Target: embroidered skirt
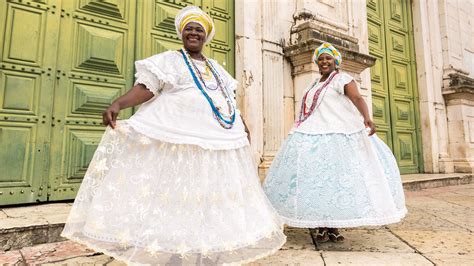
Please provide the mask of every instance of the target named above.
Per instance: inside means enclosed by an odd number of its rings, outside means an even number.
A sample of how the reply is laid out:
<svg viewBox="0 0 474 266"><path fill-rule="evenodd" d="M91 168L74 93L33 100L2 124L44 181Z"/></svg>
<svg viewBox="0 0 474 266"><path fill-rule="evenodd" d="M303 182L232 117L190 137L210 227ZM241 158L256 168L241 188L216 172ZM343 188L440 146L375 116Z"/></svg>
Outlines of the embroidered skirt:
<svg viewBox="0 0 474 266"><path fill-rule="evenodd" d="M264 183L264 191L287 225L307 228L322 227L349 227L377 225L382 225L400 221L406 213L404 194L399 171L394 156L384 142L374 135L369 138L365 130L352 134L326 134L312 135L296 132L288 137L274 160Z"/></svg>
<svg viewBox="0 0 474 266"><path fill-rule="evenodd" d="M168 143L149 138L136 131L123 120L114 131L108 127L91 162L74 203L62 235L67 238L84 244L98 251L103 252L125 262L135 264L198 265L212 265L250 262L277 251L287 241L282 229L282 222L264 194L251 158L249 146L232 150L206 150L194 145Z"/></svg>

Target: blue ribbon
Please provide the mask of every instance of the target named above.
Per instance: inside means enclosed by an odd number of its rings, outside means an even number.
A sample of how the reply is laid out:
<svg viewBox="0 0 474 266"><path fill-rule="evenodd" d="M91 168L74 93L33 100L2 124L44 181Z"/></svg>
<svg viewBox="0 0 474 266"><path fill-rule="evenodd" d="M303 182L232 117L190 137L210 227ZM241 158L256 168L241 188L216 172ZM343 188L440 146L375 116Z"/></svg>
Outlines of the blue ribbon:
<svg viewBox="0 0 474 266"><path fill-rule="evenodd" d="M195 74L187 58L182 49L181 49L179 50L182 55L185 62L192 76L194 81L198 88L205 97L210 105L214 113L219 119L227 124L228 124L232 125L235 121L235 109L230 121L223 118L219 111L216 107L207 93L203 89L201 84Z"/></svg>

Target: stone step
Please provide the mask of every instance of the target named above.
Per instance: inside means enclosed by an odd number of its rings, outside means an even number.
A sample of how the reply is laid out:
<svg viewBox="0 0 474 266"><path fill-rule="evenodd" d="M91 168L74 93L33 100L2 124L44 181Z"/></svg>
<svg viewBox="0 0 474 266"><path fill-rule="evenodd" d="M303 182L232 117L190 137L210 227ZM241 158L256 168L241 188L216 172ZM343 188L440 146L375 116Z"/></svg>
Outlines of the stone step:
<svg viewBox="0 0 474 266"><path fill-rule="evenodd" d="M473 181L473 174L467 173L454 173L450 174L416 174L402 175L402 180L404 189L408 191L414 191L423 189L440 187L456 185L471 184Z"/></svg>
<svg viewBox="0 0 474 266"><path fill-rule="evenodd" d="M0 209L0 251L14 250L29 246L45 243L59 242L65 240L60 235L71 207L73 203L47 203L34 205L7 207ZM405 190L409 191L453 185L470 184L473 179L472 174L461 174L424 174L402 175L403 186Z"/></svg>

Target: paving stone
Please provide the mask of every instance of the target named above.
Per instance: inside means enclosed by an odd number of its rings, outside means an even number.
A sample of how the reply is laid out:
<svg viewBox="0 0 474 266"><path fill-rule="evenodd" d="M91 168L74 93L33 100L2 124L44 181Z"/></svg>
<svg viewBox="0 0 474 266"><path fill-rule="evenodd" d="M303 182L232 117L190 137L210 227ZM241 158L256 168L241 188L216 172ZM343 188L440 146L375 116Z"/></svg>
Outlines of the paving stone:
<svg viewBox="0 0 474 266"><path fill-rule="evenodd" d="M106 264L108 266L127 266L127 264L123 262L116 260L114 260Z"/></svg>
<svg viewBox="0 0 474 266"><path fill-rule="evenodd" d="M287 237L287 241L283 247L282 246L282 250L294 249L299 250L308 249L315 250L315 248L310 234L308 229L302 228L298 228L288 227L286 228L285 229L285 234Z"/></svg>
<svg viewBox="0 0 474 266"><path fill-rule="evenodd" d="M94 255L92 256L82 256L74 258L63 260L65 259L58 261L52 261L49 263L45 263L41 265L46 266L46 265L50 266L55 265L57 266L62 265L66 266L71 265L79 265L83 266L92 265L109 265L108 263L113 261L114 260L112 257L105 255ZM127 264L122 264L125 265Z"/></svg>
<svg viewBox="0 0 474 266"><path fill-rule="evenodd" d="M456 224L465 228L469 230L474 231L474 220L471 215L465 215L470 213L474 213L474 209L468 207L462 206L455 204L442 200L423 196L425 197L420 197L415 200L411 200L407 201L407 205L413 207L423 210L423 211L434 215Z"/></svg>
<svg viewBox="0 0 474 266"><path fill-rule="evenodd" d="M281 250L274 254L275 255L270 256L249 264L245 264L248 266L273 265L299 265L303 266L304 265L313 266L324 265L324 261L322 260L321 255L318 251L312 250Z"/></svg>
<svg viewBox="0 0 474 266"><path fill-rule="evenodd" d="M6 219L9 217L5 214L7 213L4 213L1 209L0 212L0 219L3 219L1 220Z"/></svg>
<svg viewBox="0 0 474 266"><path fill-rule="evenodd" d="M474 194L474 186L473 188L471 183L471 187L463 186L461 186L463 187L452 191L452 192L460 195L471 196L471 198Z"/></svg>
<svg viewBox="0 0 474 266"><path fill-rule="evenodd" d="M401 222L394 224L386 226L391 229L395 229L420 230L444 230L448 231L467 230L461 226L434 215L426 212L421 209L414 207L408 207L408 214Z"/></svg>
<svg viewBox="0 0 474 266"><path fill-rule="evenodd" d="M454 265L458 266L465 265L470 265L470 266L474 265L474 254L438 254L437 253L433 254L429 253L431 254L425 254L424 256L431 260L433 262L438 265Z"/></svg>
<svg viewBox="0 0 474 266"><path fill-rule="evenodd" d="M343 230L339 231L345 236L345 241L341 243L336 243L329 241L325 243L317 243L317 250L332 251L356 251L379 252L409 253L411 253L415 251L387 230L368 230L352 229L350 230Z"/></svg>
<svg viewBox="0 0 474 266"><path fill-rule="evenodd" d="M13 250L15 251L0 252L0 263L3 265L11 265L24 262L22 257L19 251L17 250Z"/></svg>
<svg viewBox="0 0 474 266"><path fill-rule="evenodd" d="M432 253L455 254L465 254L474 253L474 242L473 233L461 231L459 233L448 231L413 230L393 230L393 233L397 235L419 251L424 254Z"/></svg>
<svg viewBox="0 0 474 266"><path fill-rule="evenodd" d="M430 261L423 257L422 255L414 253L392 253L370 252L344 252L330 251L326 251L322 253L322 255L326 266L339 265L381 265L387 266L390 265L408 265L413 266L418 265L422 266L427 265L433 265Z"/></svg>
<svg viewBox="0 0 474 266"><path fill-rule="evenodd" d="M70 241L62 241L64 242L51 243L33 246L34 247L26 247L20 250L27 263L38 263L36 264L58 261L81 256L86 256L95 254L96 252L90 249L83 245Z"/></svg>
<svg viewBox="0 0 474 266"><path fill-rule="evenodd" d="M0 229L2 230L6 229L19 228L24 228L28 227L44 225L48 224L47 220L43 217L38 216L30 217L22 216L24 217L17 217L4 219L0 219Z"/></svg>
<svg viewBox="0 0 474 266"><path fill-rule="evenodd" d="M474 209L474 189L473 191L473 195L469 196L464 195L453 192L439 193L440 194L431 195L430 197L441 200L446 201L453 204L459 205L464 207L468 207L472 209Z"/></svg>

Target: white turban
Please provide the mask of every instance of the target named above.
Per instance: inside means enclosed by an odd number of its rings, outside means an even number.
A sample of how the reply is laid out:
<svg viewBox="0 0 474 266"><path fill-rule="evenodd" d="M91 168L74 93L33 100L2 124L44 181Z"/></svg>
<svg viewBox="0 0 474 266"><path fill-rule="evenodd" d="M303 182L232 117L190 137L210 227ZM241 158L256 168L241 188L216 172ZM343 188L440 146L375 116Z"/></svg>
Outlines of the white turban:
<svg viewBox="0 0 474 266"><path fill-rule="evenodd" d="M213 38L215 33L215 29L214 24L212 18L198 7L194 6L189 6L184 8L176 15L175 20L175 26L178 37L182 40L182 32L184 28L188 23L193 22L200 24L204 29L206 36L206 43L209 43Z"/></svg>

